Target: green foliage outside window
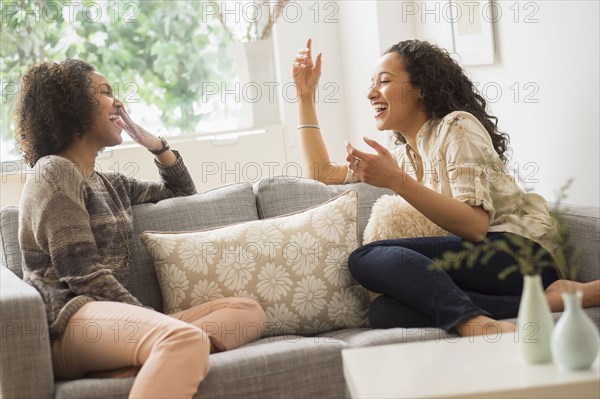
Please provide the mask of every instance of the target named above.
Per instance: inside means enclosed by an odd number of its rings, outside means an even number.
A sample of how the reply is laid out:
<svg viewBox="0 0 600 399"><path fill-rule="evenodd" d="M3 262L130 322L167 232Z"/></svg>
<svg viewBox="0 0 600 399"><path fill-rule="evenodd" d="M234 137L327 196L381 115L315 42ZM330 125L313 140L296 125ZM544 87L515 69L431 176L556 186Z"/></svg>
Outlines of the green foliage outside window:
<svg viewBox="0 0 600 399"><path fill-rule="evenodd" d="M13 132L10 114L11 104L22 77L30 65L44 61L60 61L66 58L79 58L95 66L113 84L115 93L125 104L139 102L157 107L162 112L159 116L166 129L179 129L182 134L195 133L198 123L214 113L228 114L233 106L222 101L202 102L207 81L216 84L230 82L235 75L233 64L226 50L231 40L217 19L204 14L203 1L177 0L123 0L119 1L59 0L0 0L1 29L0 56L0 70L2 86L1 132L3 141L12 140Z"/></svg>

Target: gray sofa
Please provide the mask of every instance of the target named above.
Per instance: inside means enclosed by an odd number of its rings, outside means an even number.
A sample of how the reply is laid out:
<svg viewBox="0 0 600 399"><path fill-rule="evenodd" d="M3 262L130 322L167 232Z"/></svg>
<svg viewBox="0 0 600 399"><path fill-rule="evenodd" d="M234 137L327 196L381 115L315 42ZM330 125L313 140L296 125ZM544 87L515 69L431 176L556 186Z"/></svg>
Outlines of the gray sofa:
<svg viewBox="0 0 600 399"><path fill-rule="evenodd" d="M212 355L210 359L210 373L199 389L196 397L229 398L310 398L347 397L342 369L341 350L347 348L438 339L442 339L448 335L439 329L396 329L380 330L361 328L333 331L312 337L282 336L265 338L232 351ZM44 306L36 290L22 281L21 258L17 240L18 207L7 207L0 212L2 254L0 304L1 317L0 384L2 398L126 398L133 382L133 378L117 379L83 379L71 381L54 381ZM359 199L359 231L361 235L368 219L373 202L380 196L390 192L360 183L341 186L329 186L306 179L279 177L261 181L255 184L238 183L186 198L177 198L134 207L135 238L144 231L195 230L272 217L297 211L322 203L348 189L356 189ZM600 249L599 207L572 206L563 211L579 246L582 265L578 280L588 281L600 278L599 255ZM129 289L142 302L158 310L162 310L162 298L152 261L139 240L132 241L133 261ZM596 324L600 326L600 307L586 310Z"/></svg>

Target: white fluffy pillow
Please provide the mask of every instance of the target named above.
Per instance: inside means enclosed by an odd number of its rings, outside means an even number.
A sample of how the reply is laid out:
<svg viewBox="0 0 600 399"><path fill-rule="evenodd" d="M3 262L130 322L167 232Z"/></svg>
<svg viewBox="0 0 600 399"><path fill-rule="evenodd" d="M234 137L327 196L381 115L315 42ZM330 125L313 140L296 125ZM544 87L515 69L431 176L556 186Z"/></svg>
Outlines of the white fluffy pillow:
<svg viewBox="0 0 600 399"><path fill-rule="evenodd" d="M451 234L431 221L407 202L400 196L396 195L384 195L374 203L369 220L364 232L363 239L364 244L379 240L402 238L412 238L442 236L450 235Z"/></svg>
<svg viewBox="0 0 600 399"><path fill-rule="evenodd" d="M291 334L311 335L333 329L365 326L368 306L367 292L350 275L347 264L349 254L358 247L357 230L357 192L349 191L326 203L302 212L276 218L248 222L216 229L185 233L143 232L141 239L154 260L166 313L173 313L215 299L226 297L247 297L258 300L269 318L266 335Z"/></svg>

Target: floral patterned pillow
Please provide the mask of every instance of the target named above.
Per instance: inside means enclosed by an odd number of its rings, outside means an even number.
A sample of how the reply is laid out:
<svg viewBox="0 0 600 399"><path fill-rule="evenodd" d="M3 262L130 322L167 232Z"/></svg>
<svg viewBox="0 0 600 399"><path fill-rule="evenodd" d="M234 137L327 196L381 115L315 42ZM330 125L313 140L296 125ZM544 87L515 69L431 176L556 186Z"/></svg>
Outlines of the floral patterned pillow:
<svg viewBox="0 0 600 399"><path fill-rule="evenodd" d="M349 254L357 247L357 192L349 191L323 204L295 214L196 232L145 232L140 236L154 261L163 297L164 311L169 314L212 300L225 297L249 297L260 303L270 320L265 335L293 334L310 335L335 329L366 326L368 294L350 275L347 264Z"/></svg>

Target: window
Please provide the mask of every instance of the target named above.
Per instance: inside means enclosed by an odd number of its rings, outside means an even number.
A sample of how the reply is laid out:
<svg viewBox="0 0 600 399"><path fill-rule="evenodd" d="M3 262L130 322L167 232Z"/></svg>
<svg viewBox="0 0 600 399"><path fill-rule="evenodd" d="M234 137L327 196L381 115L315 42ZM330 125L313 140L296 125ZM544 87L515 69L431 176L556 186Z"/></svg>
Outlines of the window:
<svg viewBox="0 0 600 399"><path fill-rule="evenodd" d="M236 79L235 68L227 50L231 40L218 19L207 13L206 1L174 0L133 0L111 1L61 0L0 0L0 12L2 19L2 37L0 45L0 76L2 87L0 161L18 160L20 156L15 146L14 129L11 111L21 78L30 65L46 60L60 61L68 57L81 59L95 66L112 83L114 92L125 104L134 119L158 134L181 135L235 129L240 103L221 101L221 96L207 95L208 89Z"/></svg>

